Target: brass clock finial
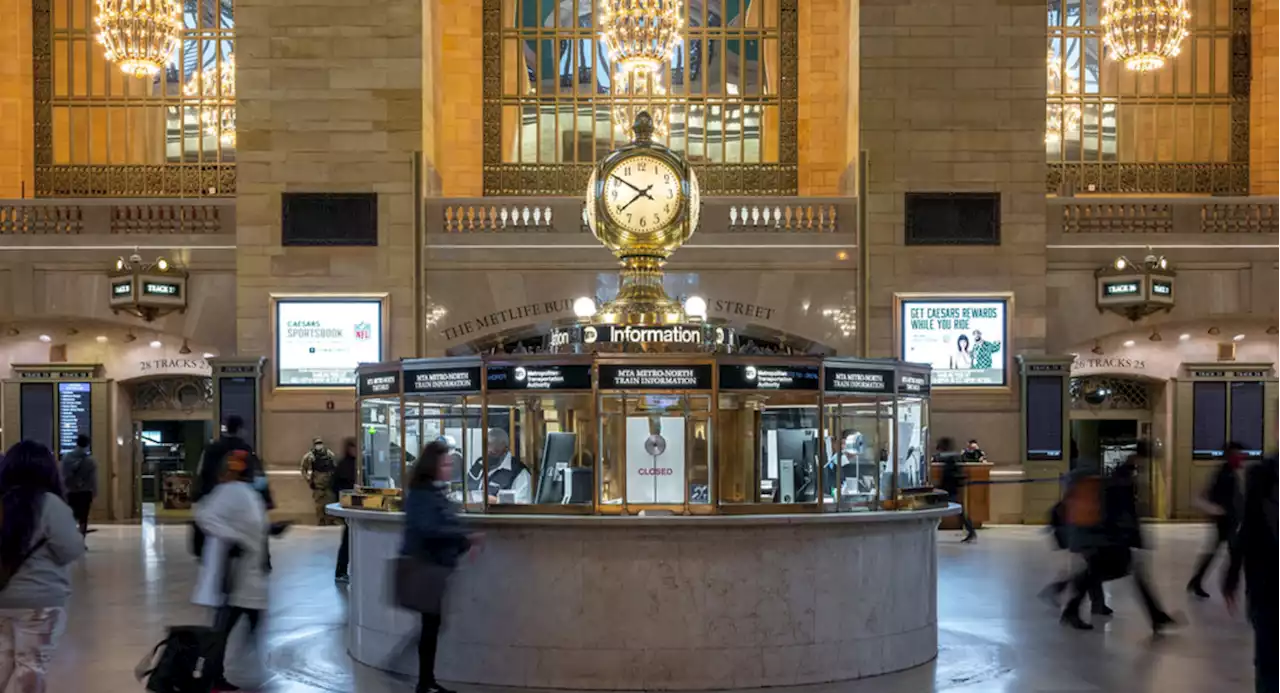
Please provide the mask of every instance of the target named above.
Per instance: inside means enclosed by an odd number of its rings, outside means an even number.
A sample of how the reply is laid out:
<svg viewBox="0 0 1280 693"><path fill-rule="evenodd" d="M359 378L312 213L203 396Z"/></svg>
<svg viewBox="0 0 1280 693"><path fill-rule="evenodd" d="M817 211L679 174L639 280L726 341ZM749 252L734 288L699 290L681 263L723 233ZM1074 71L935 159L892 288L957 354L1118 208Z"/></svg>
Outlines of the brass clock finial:
<svg viewBox="0 0 1280 693"><path fill-rule="evenodd" d="M634 141L638 144L651 142L654 129L653 119L647 111L641 111L636 117L633 127Z"/></svg>

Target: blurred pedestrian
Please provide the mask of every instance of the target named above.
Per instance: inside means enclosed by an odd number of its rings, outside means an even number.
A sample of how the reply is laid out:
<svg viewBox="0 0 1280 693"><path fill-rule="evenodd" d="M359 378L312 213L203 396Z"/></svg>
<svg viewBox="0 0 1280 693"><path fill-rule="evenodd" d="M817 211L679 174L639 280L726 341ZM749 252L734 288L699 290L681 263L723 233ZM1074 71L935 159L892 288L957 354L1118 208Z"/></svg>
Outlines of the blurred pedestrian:
<svg viewBox="0 0 1280 693"><path fill-rule="evenodd" d="M337 463L333 479L334 496L331 502L340 502L341 492L354 489L357 481L357 446L354 438L346 438L343 445L343 455ZM335 571L335 580L342 583L349 582L349 526L343 519L341 541L337 556Z"/></svg>
<svg viewBox="0 0 1280 693"><path fill-rule="evenodd" d="M963 505L961 490L965 482L965 474L960 465L962 457L961 453L955 451L953 439L944 436L937 442L935 460L943 466L940 475L940 488L948 494L951 501L961 505L960 520L967 534L961 543L969 543L974 541L977 537L974 527Z"/></svg>
<svg viewBox="0 0 1280 693"><path fill-rule="evenodd" d="M1234 611L1240 575L1243 570L1246 587L1247 614L1254 632L1255 693L1276 693L1280 688L1280 675L1277 668L1278 631L1280 627L1280 604L1277 595L1277 584L1280 580L1277 522L1277 457L1273 454L1261 463L1251 466L1247 471L1241 524L1230 545L1230 562L1224 576L1223 591L1228 607Z"/></svg>
<svg viewBox="0 0 1280 693"><path fill-rule="evenodd" d="M54 456L44 445L31 441L22 441L9 448L0 467L0 605L0 689L8 693L42 693L45 689L45 678L65 622L65 604L72 590L66 566L84 554L85 544L71 509L63 500L63 482Z"/></svg>
<svg viewBox="0 0 1280 693"><path fill-rule="evenodd" d="M1054 548L1060 550L1067 550L1071 548L1070 539L1070 526L1067 519L1067 500L1074 491L1074 485L1078 479L1087 475L1073 474L1068 479L1063 498L1050 509L1049 526ZM1040 598L1057 607L1060 596L1070 587L1073 573L1069 572L1043 588L1039 594ZM1112 611L1106 604L1101 582L1091 582L1087 587L1087 595L1091 601L1091 614L1103 616L1112 615Z"/></svg>
<svg viewBox="0 0 1280 693"><path fill-rule="evenodd" d="M401 555L408 561L405 565L423 578L415 581L419 593L410 595L404 592L409 582L398 574L397 580L407 583L397 585L397 600L401 606L419 611L422 624L418 645L419 677L415 693L451 693L436 681L434 671L445 586L448 574L456 567L460 558L471 549L478 536L467 532L458 522L455 509L439 485L452 477L452 460L447 445L434 440L426 446L413 469L404 506L406 520Z"/></svg>
<svg viewBox="0 0 1280 693"><path fill-rule="evenodd" d="M81 433L76 436L75 447L62 456L62 471L68 503L78 524L82 536L87 535L90 510L98 489L97 462L90 453L91 440L88 435Z"/></svg>
<svg viewBox="0 0 1280 693"><path fill-rule="evenodd" d="M1214 535L1198 559L1196 568L1186 587L1187 591L1197 598L1206 599L1211 595L1202 588L1202 583L1220 547L1225 545L1229 548L1238 526L1244 499L1239 478L1244 462L1244 448L1237 442L1228 443L1224 460L1217 468L1202 496L1200 504L1214 522Z"/></svg>

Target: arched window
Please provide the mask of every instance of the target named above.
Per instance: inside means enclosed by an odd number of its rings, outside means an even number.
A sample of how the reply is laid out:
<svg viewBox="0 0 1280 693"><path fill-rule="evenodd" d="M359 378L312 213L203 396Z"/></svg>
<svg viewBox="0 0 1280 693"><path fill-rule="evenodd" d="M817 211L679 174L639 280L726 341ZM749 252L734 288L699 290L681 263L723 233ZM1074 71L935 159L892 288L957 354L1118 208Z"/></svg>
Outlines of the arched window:
<svg viewBox="0 0 1280 693"><path fill-rule="evenodd" d="M1102 0L1048 0L1048 71L1046 129L1049 192L1058 192L1065 183L1079 192L1142 193L1248 194L1249 120L1249 0L1188 0L1190 37L1183 42L1180 55L1161 68L1147 73L1132 72L1104 53L1100 20Z"/></svg>
<svg viewBox="0 0 1280 693"><path fill-rule="evenodd" d="M96 39L96 0L34 0L33 47L35 62L35 156L36 192L37 196L189 196L232 195L235 191L234 13L232 0L183 0L183 25L178 50L164 70L151 77L128 76L104 57L104 48Z"/></svg>
<svg viewBox="0 0 1280 693"><path fill-rule="evenodd" d="M500 125L484 129L484 190L489 195L580 194L593 163L632 137L612 121L611 66L600 35L599 0L485 0L485 55L486 67L485 122ZM796 194L796 0L689 0L683 7L683 34L661 79L666 95L657 100L667 112L668 128L663 142L695 162L705 191L711 194Z"/></svg>

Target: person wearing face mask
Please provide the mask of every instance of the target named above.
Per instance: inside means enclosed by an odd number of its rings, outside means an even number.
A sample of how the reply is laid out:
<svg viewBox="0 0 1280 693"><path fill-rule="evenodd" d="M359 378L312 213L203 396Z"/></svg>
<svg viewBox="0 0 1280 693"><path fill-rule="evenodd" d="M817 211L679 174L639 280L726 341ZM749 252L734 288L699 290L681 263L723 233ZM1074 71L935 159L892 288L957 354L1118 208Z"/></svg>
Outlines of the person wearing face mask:
<svg viewBox="0 0 1280 693"><path fill-rule="evenodd" d="M255 453L251 444L241 436L245 423L240 416L233 414L227 417L223 425L224 433L220 438L209 445L204 450L192 493L192 503L198 503L222 482L226 458L237 452L244 452L248 470L245 476L260 495L268 510L274 509L274 502L260 458ZM204 534L198 524L192 523L192 552L198 559L203 555ZM264 571L271 572L270 551L264 544L263 557Z"/></svg>
<svg viewBox="0 0 1280 693"><path fill-rule="evenodd" d="M490 428L487 435L488 469L487 480L482 485L481 480L485 470L481 459L475 460L468 471L467 488L472 491L481 491L487 494L489 503L498 503L505 499L500 497L502 491L511 491L513 497L510 502L517 504L529 504L532 500L531 474L527 468L512 456L510 448L510 438L505 430L498 428Z"/></svg>
<svg viewBox="0 0 1280 693"><path fill-rule="evenodd" d="M314 510L317 524L323 526L336 524L339 519L326 514L325 506L332 501L335 474L337 465L335 457L320 437L315 437L311 449L302 458L300 468L303 476L312 492Z"/></svg>
<svg viewBox="0 0 1280 693"><path fill-rule="evenodd" d="M1202 583L1221 545L1230 546L1240 522L1240 512L1243 507L1244 495L1242 491L1239 476L1245 460L1243 448L1239 443L1233 442L1227 445L1224 462L1220 465L1203 493L1201 504L1212 518L1214 523L1214 537L1199 557L1196 569L1186 588L1189 593L1199 599L1208 599L1210 595L1202 588Z"/></svg>

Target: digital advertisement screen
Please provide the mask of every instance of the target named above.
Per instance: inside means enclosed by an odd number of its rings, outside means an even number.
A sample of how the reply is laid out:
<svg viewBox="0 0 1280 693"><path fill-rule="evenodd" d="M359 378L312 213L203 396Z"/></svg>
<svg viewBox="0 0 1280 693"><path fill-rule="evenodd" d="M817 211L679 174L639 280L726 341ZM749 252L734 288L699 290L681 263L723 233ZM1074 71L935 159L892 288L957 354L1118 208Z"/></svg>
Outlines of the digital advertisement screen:
<svg viewBox="0 0 1280 693"><path fill-rule="evenodd" d="M376 299L278 299L276 305L276 385L282 387L347 387L356 385L356 367L362 363L376 363L382 360L382 303Z"/></svg>
<svg viewBox="0 0 1280 693"><path fill-rule="evenodd" d="M92 435L91 408L90 396L91 392L91 383L75 382L58 383L58 420L59 456L75 448L77 435L82 434Z"/></svg>
<svg viewBox="0 0 1280 693"><path fill-rule="evenodd" d="M1192 431L1192 445L1193 459L1212 459L1221 457L1225 454L1227 425L1227 382L1197 382L1193 384L1192 411L1193 426Z"/></svg>
<svg viewBox="0 0 1280 693"><path fill-rule="evenodd" d="M999 387L1007 384L1008 325L1007 298L956 298L938 297L922 299L902 299L900 303L900 358L908 362L929 364L933 367L931 379L933 387Z"/></svg>
<svg viewBox="0 0 1280 693"><path fill-rule="evenodd" d="M1264 440L1264 384L1260 382L1236 382L1230 384L1230 433L1232 441L1240 444L1246 457L1260 458L1263 454Z"/></svg>
<svg viewBox="0 0 1280 693"><path fill-rule="evenodd" d="M1054 375L1033 375L1026 378L1026 434L1027 458L1033 460L1063 460L1063 394L1064 378Z"/></svg>

